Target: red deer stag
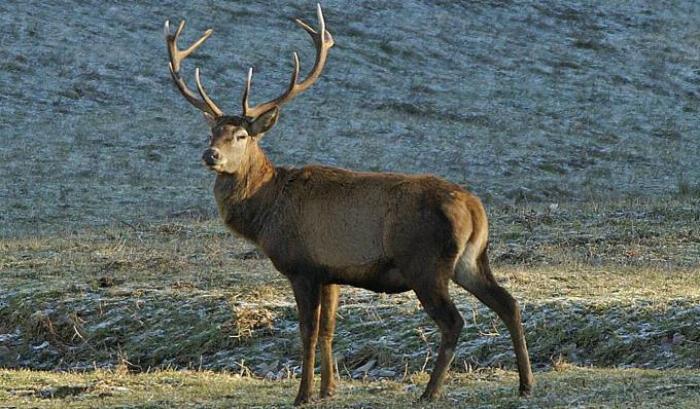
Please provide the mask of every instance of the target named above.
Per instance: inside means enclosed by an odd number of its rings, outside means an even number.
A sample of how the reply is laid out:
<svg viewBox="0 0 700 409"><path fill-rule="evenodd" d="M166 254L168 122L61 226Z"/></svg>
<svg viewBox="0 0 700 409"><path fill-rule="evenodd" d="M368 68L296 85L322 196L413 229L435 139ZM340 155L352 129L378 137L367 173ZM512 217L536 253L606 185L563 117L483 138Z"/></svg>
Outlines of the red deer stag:
<svg viewBox="0 0 700 409"><path fill-rule="evenodd" d="M301 382L294 404L308 403L312 392L316 344L320 338L321 361L321 398L332 396L335 388L332 346L339 285L344 284L387 293L414 291L426 312L439 326L441 337L438 356L431 377L421 398L429 400L437 396L451 362L464 321L449 295L448 282L454 281L495 311L505 323L512 337L520 378L520 395L529 395L533 382L519 306L513 297L494 280L487 257L488 225L486 213L479 199L459 186L433 176L384 173L364 173L323 166L307 166L296 169L273 166L259 145L260 138L278 121L280 107L308 88L319 78L334 40L325 27L321 9L318 5L318 31L302 21L296 21L311 37L316 49L315 63L307 77L299 81L299 59L295 52L290 85L279 97L255 106L248 104L253 69L248 74L242 98L242 116L226 116L205 92L197 68L195 74L198 97L187 85L180 73L181 63L212 34L210 29L188 49L180 50L176 44L185 22L172 34L166 21L165 30L172 79L186 100L203 112L211 128L210 146L203 152L203 161L216 175L214 193L219 212L227 226L236 233L253 242L269 257L276 268L289 279L297 303L303 349Z"/></svg>

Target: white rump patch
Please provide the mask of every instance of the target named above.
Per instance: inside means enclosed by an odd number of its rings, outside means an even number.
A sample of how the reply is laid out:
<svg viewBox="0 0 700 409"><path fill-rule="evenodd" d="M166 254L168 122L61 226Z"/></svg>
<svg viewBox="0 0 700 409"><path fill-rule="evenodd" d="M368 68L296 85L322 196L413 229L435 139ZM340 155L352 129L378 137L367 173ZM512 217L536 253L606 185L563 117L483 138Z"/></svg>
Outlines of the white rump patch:
<svg viewBox="0 0 700 409"><path fill-rule="evenodd" d="M458 284L466 289L467 289L482 282L481 275L477 263L477 258L479 255L477 254L473 245L467 244L467 246L462 254L457 261L454 269L455 273L453 280Z"/></svg>

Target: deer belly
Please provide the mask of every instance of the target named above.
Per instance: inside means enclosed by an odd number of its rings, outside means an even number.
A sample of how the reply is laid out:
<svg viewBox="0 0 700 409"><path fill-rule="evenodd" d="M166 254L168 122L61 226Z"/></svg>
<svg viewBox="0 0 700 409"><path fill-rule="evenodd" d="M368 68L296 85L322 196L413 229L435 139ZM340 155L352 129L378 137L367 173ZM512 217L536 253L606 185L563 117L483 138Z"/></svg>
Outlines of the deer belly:
<svg viewBox="0 0 700 409"><path fill-rule="evenodd" d="M401 273L390 261L384 260L380 260L375 262L362 265L347 266L342 268L328 268L330 282L336 284L342 284L362 288L376 292L393 293L398 293L407 291L411 289Z"/></svg>

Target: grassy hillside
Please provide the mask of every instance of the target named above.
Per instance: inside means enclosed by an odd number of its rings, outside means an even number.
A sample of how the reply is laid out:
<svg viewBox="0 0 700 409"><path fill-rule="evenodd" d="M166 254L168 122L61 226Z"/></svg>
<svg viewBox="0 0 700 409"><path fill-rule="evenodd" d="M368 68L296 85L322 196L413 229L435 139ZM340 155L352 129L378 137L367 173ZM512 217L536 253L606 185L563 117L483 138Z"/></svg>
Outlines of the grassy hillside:
<svg viewBox="0 0 700 409"><path fill-rule="evenodd" d="M361 169L435 173L467 185L493 205L527 202L553 203L698 192L700 146L698 112L700 100L700 3L692 0L669 2L609 2L567 1L523 2L389 1L362 2L324 1L326 19L336 41L323 77L314 88L284 108L279 124L266 137L265 146L275 163L295 166L312 162ZM288 83L290 53L299 49L304 70L312 64L313 46L289 17L314 18L314 2L290 1L271 9L265 1L136 3L8 1L0 3L0 106L0 227L4 236L18 229L36 234L67 228L156 219L187 213L213 216L210 188L212 178L199 163L209 132L199 115L170 84L162 27L165 19L189 21L182 41L191 41L206 28L213 27L215 34L183 68L191 83L195 64L202 67L204 80L213 97L230 112L236 112L246 69L253 65L256 73L252 103L277 94Z"/></svg>

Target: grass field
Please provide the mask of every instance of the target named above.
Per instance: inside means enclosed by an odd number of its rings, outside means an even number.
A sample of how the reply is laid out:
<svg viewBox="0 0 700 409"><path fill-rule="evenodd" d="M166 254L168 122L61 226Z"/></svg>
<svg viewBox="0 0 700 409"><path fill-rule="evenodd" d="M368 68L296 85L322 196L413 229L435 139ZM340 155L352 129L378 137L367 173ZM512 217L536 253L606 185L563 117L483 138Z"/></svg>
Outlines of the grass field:
<svg viewBox="0 0 700 409"><path fill-rule="evenodd" d="M277 165L320 163L359 170L434 173L467 187L483 198L491 220L491 261L498 279L520 301L537 384L533 398L518 400L512 348L502 322L471 296L455 286L451 291L466 322L443 400L427 407L700 408L700 97L700 3L692 0L644 2L541 1L366 1L324 0L325 17L336 41L323 76L313 89L285 107L279 123L261 143ZM312 18L314 2L293 0L271 9L267 1L115 2L0 1L0 256L0 409L38 407L168 408L173 407L288 407L297 388L300 350L295 308L289 286L259 251L227 232L215 215L210 175L199 162L209 130L170 84L161 30L164 19L188 19L183 44L210 26L216 33L194 58L212 95L229 113L236 106L246 68L256 68L253 103L271 96L287 82L290 52L300 50L303 71L313 58L308 41L287 17ZM318 407L414 407L432 366L439 334L411 294L388 296L346 287L341 295L335 351L341 385L336 398ZM194 63L182 69L191 76Z"/></svg>
<svg viewBox="0 0 700 409"><path fill-rule="evenodd" d="M3 239L1 243L0 316L2 363L5 367L60 370L56 372L2 372L4 392L10 405L65 406L170 407L284 406L290 404L299 373L296 313L288 283L254 247L229 235L217 220L184 218L139 225L122 224L73 232L61 237ZM511 208L492 211L494 268L502 282L521 302L538 388L532 400L517 401L511 344L500 320L468 294L455 287L451 291L467 323L458 348L446 397L434 406L519 407L691 407L699 397L700 331L700 269L695 261L700 253L700 233L686 222L699 219L697 197L667 197L661 208L658 201L582 206ZM323 404L329 407L400 407L412 401L427 380L440 334L411 294L389 296L348 288L342 292L336 343L336 360L343 385L337 399ZM67 396L48 397L54 388Z"/></svg>
<svg viewBox="0 0 700 409"><path fill-rule="evenodd" d="M337 396L331 400L312 403L308 407L329 408L448 408L463 407L496 408L696 408L700 397L700 374L694 371L676 370L663 372L652 370L593 369L565 367L555 371L537 374L538 394L527 400L515 398L516 374L497 370L483 371L453 376L447 384L447 392L442 400L432 404L417 403L420 387L415 381L425 381L428 376L418 376L402 381L347 381L340 386ZM110 407L129 408L272 408L291 407L290 403L294 396L296 383L288 380L280 381L257 380L230 374L184 371L161 371L145 374L134 374L98 371L85 374L18 371L0 371L0 407L64 408L68 406L76 408Z"/></svg>

